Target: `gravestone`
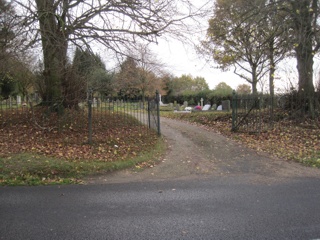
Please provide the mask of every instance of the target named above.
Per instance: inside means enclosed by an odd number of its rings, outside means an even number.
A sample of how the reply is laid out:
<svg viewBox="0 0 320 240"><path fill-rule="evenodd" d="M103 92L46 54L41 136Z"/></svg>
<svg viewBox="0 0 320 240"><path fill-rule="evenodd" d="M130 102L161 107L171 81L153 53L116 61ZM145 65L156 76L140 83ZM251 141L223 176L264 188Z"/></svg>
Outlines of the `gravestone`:
<svg viewBox="0 0 320 240"><path fill-rule="evenodd" d="M216 110L217 109L217 105L215 104L213 104L211 109Z"/></svg>
<svg viewBox="0 0 320 240"><path fill-rule="evenodd" d="M97 100L94 96L92 103L92 107L97 107Z"/></svg>
<svg viewBox="0 0 320 240"><path fill-rule="evenodd" d="M161 94L159 94L159 102L160 106L164 105L161 98Z"/></svg>
<svg viewBox="0 0 320 240"><path fill-rule="evenodd" d="M97 98L97 107L100 107L101 102L100 98Z"/></svg>
<svg viewBox="0 0 320 240"><path fill-rule="evenodd" d="M139 103L140 109L144 109L144 102L143 101L139 101Z"/></svg>
<svg viewBox="0 0 320 240"><path fill-rule="evenodd" d="M188 101L184 101L183 105L184 107L188 107Z"/></svg>
<svg viewBox="0 0 320 240"><path fill-rule="evenodd" d="M222 105L219 105L217 108L218 111L222 111L223 110Z"/></svg>
<svg viewBox="0 0 320 240"><path fill-rule="evenodd" d="M21 96L18 95L17 98L17 105L21 105Z"/></svg>
<svg viewBox="0 0 320 240"><path fill-rule="evenodd" d="M206 111L210 110L211 106L210 104L205 104L207 105L203 106L202 110L205 111Z"/></svg>
<svg viewBox="0 0 320 240"><path fill-rule="evenodd" d="M230 111L230 100L224 100L226 101L222 101L222 110Z"/></svg>

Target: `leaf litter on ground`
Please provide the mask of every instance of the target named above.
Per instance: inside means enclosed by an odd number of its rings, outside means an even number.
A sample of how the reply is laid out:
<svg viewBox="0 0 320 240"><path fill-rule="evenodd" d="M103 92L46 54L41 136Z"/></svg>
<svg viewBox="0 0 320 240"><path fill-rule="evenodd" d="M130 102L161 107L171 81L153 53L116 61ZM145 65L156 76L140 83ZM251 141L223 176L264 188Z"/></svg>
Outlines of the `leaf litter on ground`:
<svg viewBox="0 0 320 240"><path fill-rule="evenodd" d="M130 160L145 152L152 150L158 142L158 137L156 133L152 131L132 117L127 117L123 121L123 112L120 118L116 113L109 114L107 113L95 113L93 120L93 127L92 144L88 144L88 140L87 119L82 115L78 116L79 112L73 111L68 114L76 114L68 119L60 119L54 114L41 123L42 129L37 126L27 113L23 111L15 111L14 113L4 114L1 115L0 142L0 185L9 185L26 184L30 185L60 183L72 183L77 182L79 177L83 174L90 174L105 171L109 171L127 166L134 165ZM38 111L36 114L37 119L42 119L42 112ZM83 117L83 122L78 120Z"/></svg>

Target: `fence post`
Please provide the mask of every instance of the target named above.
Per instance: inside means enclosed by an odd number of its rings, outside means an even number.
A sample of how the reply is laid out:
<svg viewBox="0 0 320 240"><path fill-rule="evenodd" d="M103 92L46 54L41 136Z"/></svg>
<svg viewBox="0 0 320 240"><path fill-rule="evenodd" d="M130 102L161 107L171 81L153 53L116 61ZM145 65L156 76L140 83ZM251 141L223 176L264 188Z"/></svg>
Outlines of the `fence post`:
<svg viewBox="0 0 320 240"><path fill-rule="evenodd" d="M88 144L92 144L92 90L89 90L88 95Z"/></svg>
<svg viewBox="0 0 320 240"><path fill-rule="evenodd" d="M151 111L150 113L151 109L149 108L151 108L150 104L150 100L148 100L147 108L148 118L148 127L150 130L151 126Z"/></svg>
<svg viewBox="0 0 320 240"><path fill-rule="evenodd" d="M232 131L236 131L236 119L237 115L236 117L237 105L236 92L237 91L233 90L232 97Z"/></svg>
<svg viewBox="0 0 320 240"><path fill-rule="evenodd" d="M156 90L156 98L157 114L157 131L159 136L161 135L160 126L160 97L159 92L160 91Z"/></svg>

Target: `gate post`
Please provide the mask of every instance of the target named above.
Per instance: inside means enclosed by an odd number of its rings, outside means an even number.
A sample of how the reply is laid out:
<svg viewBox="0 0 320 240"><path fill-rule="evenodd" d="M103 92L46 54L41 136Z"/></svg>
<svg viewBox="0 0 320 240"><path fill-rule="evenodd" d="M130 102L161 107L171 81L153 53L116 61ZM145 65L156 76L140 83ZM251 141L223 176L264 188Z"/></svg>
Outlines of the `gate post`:
<svg viewBox="0 0 320 240"><path fill-rule="evenodd" d="M237 97L235 90L233 90L232 97L232 131L236 131L236 122L237 112L236 114L237 108L237 100L236 95Z"/></svg>
<svg viewBox="0 0 320 240"><path fill-rule="evenodd" d="M148 127L150 130L151 126L151 112L150 99L148 99L147 108L148 122Z"/></svg>
<svg viewBox="0 0 320 240"><path fill-rule="evenodd" d="M159 136L161 135L160 126L160 97L159 92L160 91L156 90L156 98L157 114L157 131Z"/></svg>
<svg viewBox="0 0 320 240"><path fill-rule="evenodd" d="M92 94L93 94L92 90L89 90L88 93L88 144L92 144L92 96L93 98Z"/></svg>

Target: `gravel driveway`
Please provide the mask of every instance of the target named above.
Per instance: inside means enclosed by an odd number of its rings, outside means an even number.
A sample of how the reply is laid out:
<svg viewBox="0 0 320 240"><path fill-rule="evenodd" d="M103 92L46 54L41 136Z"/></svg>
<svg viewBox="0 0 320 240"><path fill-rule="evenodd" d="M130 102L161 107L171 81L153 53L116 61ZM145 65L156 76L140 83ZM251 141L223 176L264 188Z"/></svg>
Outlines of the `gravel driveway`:
<svg viewBox="0 0 320 240"><path fill-rule="evenodd" d="M270 184L281 181L286 181L301 177L320 177L320 171L309 167L305 167L297 163L273 158L262 152L257 152L246 147L217 133L210 129L200 126L193 125L189 123L169 119L165 118L161 118L161 132L168 146L166 154L162 157L157 165L138 172L133 169L129 169L113 173L98 177L87 179L87 183L107 183L149 181L159 181L168 179L205 178L216 177L218 176L231 178L238 178L246 181Z"/></svg>

